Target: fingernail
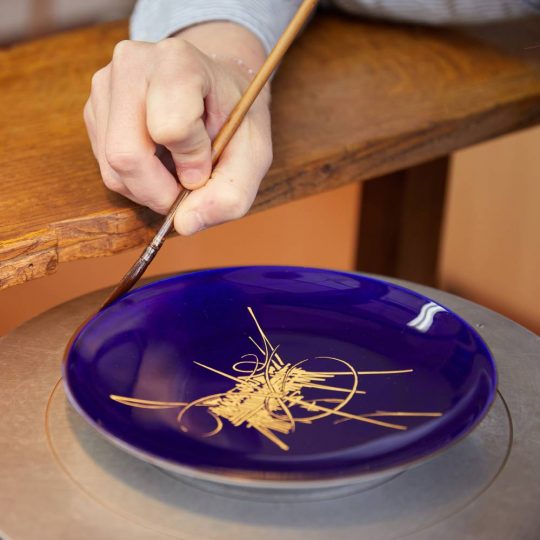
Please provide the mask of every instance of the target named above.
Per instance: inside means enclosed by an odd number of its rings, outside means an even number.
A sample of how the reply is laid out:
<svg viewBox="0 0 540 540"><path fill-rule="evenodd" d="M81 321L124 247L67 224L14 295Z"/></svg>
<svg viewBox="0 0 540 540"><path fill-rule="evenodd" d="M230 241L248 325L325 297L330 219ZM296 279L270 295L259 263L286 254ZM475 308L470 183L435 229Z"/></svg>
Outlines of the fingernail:
<svg viewBox="0 0 540 540"><path fill-rule="evenodd" d="M186 214L183 218L183 227L185 231L188 235L194 234L205 228L205 224L201 217L199 213L195 211L191 211Z"/></svg>
<svg viewBox="0 0 540 540"><path fill-rule="evenodd" d="M182 172L180 178L182 183L188 185L192 184L196 184L200 182L202 178L201 172L197 169L188 169Z"/></svg>

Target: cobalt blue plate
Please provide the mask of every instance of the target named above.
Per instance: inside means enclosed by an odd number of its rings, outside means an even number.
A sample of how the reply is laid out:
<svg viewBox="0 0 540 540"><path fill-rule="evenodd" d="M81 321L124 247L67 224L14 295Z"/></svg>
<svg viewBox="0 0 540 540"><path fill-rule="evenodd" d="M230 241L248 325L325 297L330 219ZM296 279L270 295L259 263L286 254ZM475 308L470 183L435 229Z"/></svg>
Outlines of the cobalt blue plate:
<svg viewBox="0 0 540 540"><path fill-rule="evenodd" d="M229 483L253 481L261 485L354 481L405 469L445 449L469 433L480 422L494 400L498 378L492 356L478 334L462 318L425 297L395 285L355 274L308 268L280 267L245 267L203 271L167 279L133 291L90 320L68 346L64 368L64 385L71 401L80 414L104 436L127 451L160 466L185 475Z"/></svg>

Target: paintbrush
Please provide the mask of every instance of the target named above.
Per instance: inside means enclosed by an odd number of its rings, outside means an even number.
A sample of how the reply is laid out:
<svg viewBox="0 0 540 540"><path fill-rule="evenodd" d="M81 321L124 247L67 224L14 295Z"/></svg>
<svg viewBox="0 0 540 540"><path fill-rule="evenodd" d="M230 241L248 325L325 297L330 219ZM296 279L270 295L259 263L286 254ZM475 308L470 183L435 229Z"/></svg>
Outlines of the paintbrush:
<svg viewBox="0 0 540 540"><path fill-rule="evenodd" d="M257 97L263 88L318 2L318 0L304 0L300 7L274 48L223 126L212 145L212 169L215 167L224 149L229 142ZM166 216L163 224L152 240L132 267L119 283L101 306L100 311L128 292L139 280L159 251L166 238L173 228L174 216L179 206L192 191L183 190L174 203Z"/></svg>

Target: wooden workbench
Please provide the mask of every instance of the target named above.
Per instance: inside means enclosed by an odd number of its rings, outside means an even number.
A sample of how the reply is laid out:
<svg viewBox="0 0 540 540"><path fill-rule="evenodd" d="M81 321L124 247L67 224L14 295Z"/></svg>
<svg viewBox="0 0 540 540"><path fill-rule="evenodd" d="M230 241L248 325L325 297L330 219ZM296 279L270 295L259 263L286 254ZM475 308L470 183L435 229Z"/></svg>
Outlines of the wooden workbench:
<svg viewBox="0 0 540 540"><path fill-rule="evenodd" d="M534 20L484 29L446 30L363 22L328 14L317 16L289 53L275 79L273 111L275 162L264 182L252 211L262 210L351 182L379 177L365 185L359 267L427 283L432 282L444 196L446 156L456 149L540 122L540 50L532 47L540 42L539 24ZM81 116L93 73L109 62L115 43L127 37L127 22L121 21L66 33L0 51L1 120L0 131L0 289L54 273L60 263L76 259L107 256L141 245L148 239L160 218L146 209L134 205L103 187Z"/></svg>

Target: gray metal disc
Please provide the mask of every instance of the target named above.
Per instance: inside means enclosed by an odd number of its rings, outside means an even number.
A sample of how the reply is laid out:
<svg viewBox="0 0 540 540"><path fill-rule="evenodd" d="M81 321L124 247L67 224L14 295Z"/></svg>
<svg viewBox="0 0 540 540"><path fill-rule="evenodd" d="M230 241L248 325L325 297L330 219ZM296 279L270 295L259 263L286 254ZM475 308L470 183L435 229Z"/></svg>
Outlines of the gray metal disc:
<svg viewBox="0 0 540 540"><path fill-rule="evenodd" d="M242 492L191 481L189 484L129 455L107 442L75 413L58 383L63 350L75 328L105 297L104 290L73 300L33 319L0 340L0 441L0 537L16 540L121 539L247 540L348 539L391 540L401 538L420 540L445 539L527 540L540 538L540 469L535 465L540 451L540 429L538 389L540 385L540 338L502 316L454 296L428 288L391 280L428 296L455 311L476 327L494 354L500 374L499 396L488 416L470 436L436 458L399 475L362 486L353 493L337 490L330 499L293 502L294 498L274 497L260 502Z"/></svg>

